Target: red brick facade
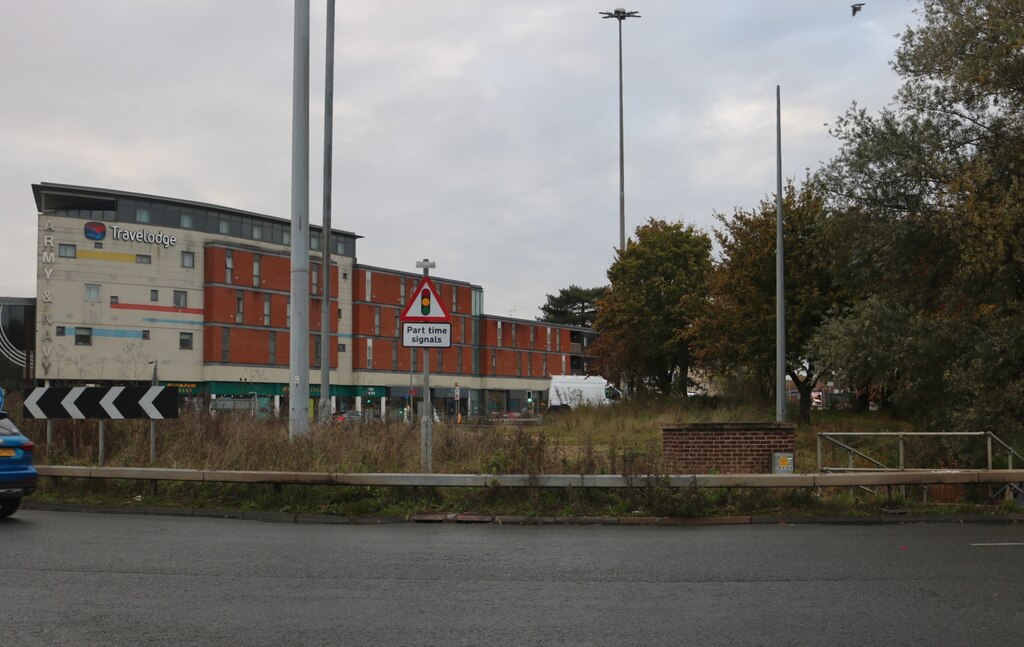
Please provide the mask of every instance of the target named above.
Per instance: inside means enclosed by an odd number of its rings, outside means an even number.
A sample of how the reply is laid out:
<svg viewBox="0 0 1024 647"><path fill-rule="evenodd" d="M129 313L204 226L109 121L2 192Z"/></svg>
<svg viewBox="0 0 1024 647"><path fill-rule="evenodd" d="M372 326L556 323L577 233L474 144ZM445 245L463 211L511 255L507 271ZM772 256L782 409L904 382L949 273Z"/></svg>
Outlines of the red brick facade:
<svg viewBox="0 0 1024 647"><path fill-rule="evenodd" d="M784 423L695 423L663 427L663 454L667 465L673 473L696 474L720 473L733 474L771 473L773 452L795 452L795 425Z"/></svg>
<svg viewBox="0 0 1024 647"><path fill-rule="evenodd" d="M219 363L288 366L290 345L288 313L290 285L290 257L263 253L217 245L209 245L205 247L204 298L204 363ZM313 286L312 274L319 271L319 263L312 263L310 269L310 313L319 313L321 306L319 285ZM309 327L311 332L310 361L312 366L319 366L319 355L315 353L314 335L318 335L322 324L319 316L310 316ZM332 307L337 309L338 271L335 264L330 287ZM338 339L332 335L329 355L332 369L337 367ZM331 317L331 332L337 333L337 317ZM274 333L274 353L271 357L271 333ZM227 348L225 353L225 330L227 330Z"/></svg>

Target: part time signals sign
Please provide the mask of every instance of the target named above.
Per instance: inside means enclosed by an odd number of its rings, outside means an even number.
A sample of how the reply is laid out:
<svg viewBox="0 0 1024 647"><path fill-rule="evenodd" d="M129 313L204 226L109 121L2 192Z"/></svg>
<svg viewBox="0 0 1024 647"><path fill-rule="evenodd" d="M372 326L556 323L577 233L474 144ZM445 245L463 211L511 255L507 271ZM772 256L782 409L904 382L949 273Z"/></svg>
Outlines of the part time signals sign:
<svg viewBox="0 0 1024 647"><path fill-rule="evenodd" d="M436 289L428 277L424 276L421 282L413 293L412 297L401 315L403 347L447 348L451 346L451 318Z"/></svg>

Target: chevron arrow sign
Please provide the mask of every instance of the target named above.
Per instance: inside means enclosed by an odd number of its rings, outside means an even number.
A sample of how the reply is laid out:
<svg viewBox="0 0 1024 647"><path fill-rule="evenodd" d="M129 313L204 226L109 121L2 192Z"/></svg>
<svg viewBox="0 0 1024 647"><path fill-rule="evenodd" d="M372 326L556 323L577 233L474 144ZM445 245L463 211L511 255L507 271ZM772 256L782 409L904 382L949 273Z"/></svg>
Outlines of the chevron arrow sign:
<svg viewBox="0 0 1024 647"><path fill-rule="evenodd" d="M46 419L165 419L178 417L178 388L155 386L148 387L124 386L108 387L44 387L27 389L24 395L23 410L25 418Z"/></svg>

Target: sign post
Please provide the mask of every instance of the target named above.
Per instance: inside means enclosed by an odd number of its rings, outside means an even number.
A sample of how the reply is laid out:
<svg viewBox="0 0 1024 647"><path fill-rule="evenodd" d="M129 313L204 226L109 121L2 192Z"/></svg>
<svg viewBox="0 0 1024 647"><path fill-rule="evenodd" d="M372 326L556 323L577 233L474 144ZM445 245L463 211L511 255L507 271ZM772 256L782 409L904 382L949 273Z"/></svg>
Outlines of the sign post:
<svg viewBox="0 0 1024 647"><path fill-rule="evenodd" d="M451 344L451 320L449 312L441 300L440 295L429 278L429 269L436 267L436 262L425 259L417 262L416 266L423 269L423 278L413 293L401 316L403 346L411 348L448 348ZM429 378L429 351L424 349L423 415L421 421L421 469L423 473L432 473L432 432L433 414Z"/></svg>

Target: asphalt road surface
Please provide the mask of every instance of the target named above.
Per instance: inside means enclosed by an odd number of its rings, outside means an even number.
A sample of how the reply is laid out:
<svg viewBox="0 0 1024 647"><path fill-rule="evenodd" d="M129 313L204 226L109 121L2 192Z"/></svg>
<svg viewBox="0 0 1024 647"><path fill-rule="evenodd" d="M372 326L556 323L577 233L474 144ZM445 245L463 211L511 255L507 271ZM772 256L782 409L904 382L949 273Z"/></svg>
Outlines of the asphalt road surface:
<svg viewBox="0 0 1024 647"><path fill-rule="evenodd" d="M891 526L798 525L682 527L520 526L394 524L381 526L280 524L236 520L23 510L0 526L0 645L275 645L916 645L1024 645L1024 525L934 524Z"/></svg>

